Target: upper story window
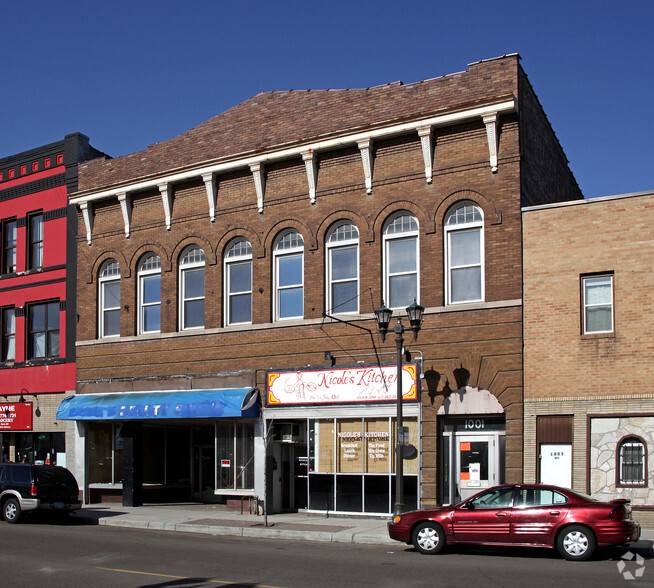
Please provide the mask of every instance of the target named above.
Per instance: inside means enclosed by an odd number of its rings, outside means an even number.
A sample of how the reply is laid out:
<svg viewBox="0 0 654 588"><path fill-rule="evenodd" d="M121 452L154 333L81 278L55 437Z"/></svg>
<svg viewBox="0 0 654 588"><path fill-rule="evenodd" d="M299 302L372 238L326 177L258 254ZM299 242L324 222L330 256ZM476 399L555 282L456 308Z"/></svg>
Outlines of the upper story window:
<svg viewBox="0 0 654 588"><path fill-rule="evenodd" d="M358 296L359 292L359 234L355 225L349 222L342 222L333 227L326 236L326 259L327 309L329 313L355 313L359 312Z"/></svg>
<svg viewBox="0 0 654 588"><path fill-rule="evenodd" d="M28 338L27 353L28 359L47 358L52 358L59 357L60 349L60 314L59 301L50 301L50 302L31 304L28 308Z"/></svg>
<svg viewBox="0 0 654 588"><path fill-rule="evenodd" d="M274 262L274 320L283 320L303 317L303 265L304 243L302 236L297 231L289 230L280 235L275 242L273 254Z"/></svg>
<svg viewBox="0 0 654 588"><path fill-rule="evenodd" d="M384 226L383 234L384 248L384 297L390 308L405 308L415 301L419 301L419 261L418 222L414 216L406 212L396 214L389 219Z"/></svg>
<svg viewBox="0 0 654 588"><path fill-rule="evenodd" d="M16 219L7 219L2 222L2 269L2 274L15 273L16 271L16 252L17 230L17 223Z"/></svg>
<svg viewBox="0 0 654 588"><path fill-rule="evenodd" d="M248 324L252 322L252 248L250 242L243 238L237 238L230 243L226 251L224 259L225 291L225 324L229 325L238 324Z"/></svg>
<svg viewBox="0 0 654 588"><path fill-rule="evenodd" d="M110 259L103 263L100 271L99 282L99 336L102 338L120 335L120 321L121 277L120 266L116 260Z"/></svg>
<svg viewBox="0 0 654 588"><path fill-rule="evenodd" d="M190 246L185 249L182 255L180 263L180 330L199 328L204 328L205 300L205 255L203 250L196 246Z"/></svg>
<svg viewBox="0 0 654 588"><path fill-rule="evenodd" d="M28 265L28 269L35 269L43 267L43 212L37 212L28 215Z"/></svg>
<svg viewBox="0 0 654 588"><path fill-rule="evenodd" d="M139 334L160 332L161 324L161 262L159 256L153 253L149 253L144 256L140 262L138 268L138 295L139 317L138 330Z"/></svg>
<svg viewBox="0 0 654 588"><path fill-rule="evenodd" d="M644 442L636 437L632 437L628 437L621 441L618 447L618 463L619 478L618 483L621 485L646 485L646 452Z"/></svg>
<svg viewBox="0 0 654 588"><path fill-rule="evenodd" d="M1 318L2 322L2 326L1 357L3 362L15 360L15 308L13 307L2 308L2 314Z"/></svg>
<svg viewBox="0 0 654 588"><path fill-rule="evenodd" d="M613 320L613 275L601 275L603 276L582 277L583 305L583 334L602 333L612 333L614 329Z"/></svg>
<svg viewBox="0 0 654 588"><path fill-rule="evenodd" d="M472 203L464 203L456 206L446 215L444 228L445 242L445 254L446 304L484 301L484 256L483 217L481 209Z"/></svg>

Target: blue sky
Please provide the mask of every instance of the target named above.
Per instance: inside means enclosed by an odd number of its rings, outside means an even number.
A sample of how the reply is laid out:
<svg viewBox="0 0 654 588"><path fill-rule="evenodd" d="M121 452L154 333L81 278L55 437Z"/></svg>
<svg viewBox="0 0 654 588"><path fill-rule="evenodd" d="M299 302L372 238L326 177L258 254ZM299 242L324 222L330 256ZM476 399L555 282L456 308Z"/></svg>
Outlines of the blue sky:
<svg viewBox="0 0 654 588"><path fill-rule="evenodd" d="M359 0L320 2L311 1L139 0L100 2L89 0L34 0L5 2L0 17L1 93L0 158L60 139L77 130L89 136L93 145L113 156L125 155L178 135L262 91L277 90L369 87L399 80L408 83L465 70L470 63L510 53L520 53L525 70L553 126L584 194L589 197L654 190L654 2L648 0L605 1L553 0L546 2L503 0L405 0L401 2Z"/></svg>

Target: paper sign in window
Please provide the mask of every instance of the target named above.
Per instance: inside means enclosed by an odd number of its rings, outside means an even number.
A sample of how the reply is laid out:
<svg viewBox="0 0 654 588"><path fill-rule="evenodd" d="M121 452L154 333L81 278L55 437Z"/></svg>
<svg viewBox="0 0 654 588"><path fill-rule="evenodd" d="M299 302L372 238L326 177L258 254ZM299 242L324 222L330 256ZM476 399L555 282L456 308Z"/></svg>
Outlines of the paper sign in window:
<svg viewBox="0 0 654 588"><path fill-rule="evenodd" d="M463 451L470 451L471 449L471 442L461 442L460 445L460 450Z"/></svg>

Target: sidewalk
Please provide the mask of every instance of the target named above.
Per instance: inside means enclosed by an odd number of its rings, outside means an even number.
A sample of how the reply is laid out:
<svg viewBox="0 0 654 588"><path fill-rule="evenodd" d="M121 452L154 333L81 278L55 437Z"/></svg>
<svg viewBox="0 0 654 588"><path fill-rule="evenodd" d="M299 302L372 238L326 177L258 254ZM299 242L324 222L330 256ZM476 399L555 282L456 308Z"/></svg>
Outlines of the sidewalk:
<svg viewBox="0 0 654 588"><path fill-rule="evenodd" d="M147 505L139 507L125 507L121 505L103 504L85 506L72 516L78 519L84 519L90 524L135 528L249 537L261 537L330 542L398 545L388 537L387 524L389 517L380 518L342 517L296 513L268 515L268 528L264 523L264 516L248 515L246 502L244 515L223 505L184 503L164 505Z"/></svg>
<svg viewBox="0 0 654 588"><path fill-rule="evenodd" d="M264 517L235 511L223 505L190 503L181 504L149 505L138 507L125 507L121 505L105 504L85 506L73 516L90 524L122 527L249 537L281 538L307 541L393 545L401 545L388 537L387 528L388 517L376 518L311 515L295 513L268 515L268 528L264 524ZM634 544L639 550L644 550L653 555L654 529L642 528L641 540Z"/></svg>

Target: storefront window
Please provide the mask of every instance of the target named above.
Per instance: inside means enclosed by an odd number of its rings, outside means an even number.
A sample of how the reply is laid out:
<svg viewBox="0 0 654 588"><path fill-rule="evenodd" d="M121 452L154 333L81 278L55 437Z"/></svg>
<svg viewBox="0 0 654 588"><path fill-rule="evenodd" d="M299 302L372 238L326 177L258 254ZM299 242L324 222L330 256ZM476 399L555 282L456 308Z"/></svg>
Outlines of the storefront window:
<svg viewBox="0 0 654 588"><path fill-rule="evenodd" d="M218 489L237 490L254 489L254 423L242 422L221 422L216 424L216 452L218 475Z"/></svg>
<svg viewBox="0 0 654 588"><path fill-rule="evenodd" d="M309 474L309 510L334 510L344 512L386 513L391 511L391 483L394 483L395 459L395 420L387 417L374 418L309 420ZM404 460L405 488L405 504L417 507L418 451L408 452ZM418 423L416 417L404 418L404 424L409 430L409 443L417 448L418 442Z"/></svg>

